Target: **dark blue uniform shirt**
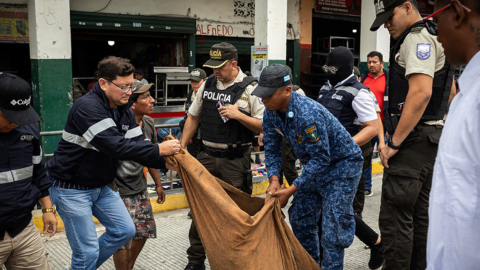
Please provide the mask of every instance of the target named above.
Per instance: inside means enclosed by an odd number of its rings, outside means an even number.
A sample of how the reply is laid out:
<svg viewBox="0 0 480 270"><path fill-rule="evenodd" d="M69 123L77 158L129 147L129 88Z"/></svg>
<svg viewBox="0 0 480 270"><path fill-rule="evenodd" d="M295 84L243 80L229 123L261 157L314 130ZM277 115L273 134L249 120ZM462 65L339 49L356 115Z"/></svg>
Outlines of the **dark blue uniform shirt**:
<svg viewBox="0 0 480 270"><path fill-rule="evenodd" d="M40 144L40 131L37 123L20 126L7 133L0 133L0 222L0 240L3 240L5 231L13 238L21 232L28 225L32 218L32 211L39 199L49 195L48 189L51 185L50 180L46 177L45 160Z"/></svg>

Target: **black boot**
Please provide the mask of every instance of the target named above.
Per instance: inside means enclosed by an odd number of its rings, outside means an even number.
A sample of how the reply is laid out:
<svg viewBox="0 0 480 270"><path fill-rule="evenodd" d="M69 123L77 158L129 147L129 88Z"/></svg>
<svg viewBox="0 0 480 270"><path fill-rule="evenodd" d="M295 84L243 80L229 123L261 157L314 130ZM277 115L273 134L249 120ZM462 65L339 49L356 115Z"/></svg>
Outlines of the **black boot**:
<svg viewBox="0 0 480 270"><path fill-rule="evenodd" d="M203 264L198 264L188 263L184 270L205 270L205 265Z"/></svg>
<svg viewBox="0 0 480 270"><path fill-rule="evenodd" d="M255 161L256 164L261 164L262 162L260 158L259 154L254 155L256 156Z"/></svg>
<svg viewBox="0 0 480 270"><path fill-rule="evenodd" d="M371 247L371 252L370 259L368 264L370 269L376 269L380 267L381 267L384 262L384 255L383 257L384 247L382 240L380 243Z"/></svg>

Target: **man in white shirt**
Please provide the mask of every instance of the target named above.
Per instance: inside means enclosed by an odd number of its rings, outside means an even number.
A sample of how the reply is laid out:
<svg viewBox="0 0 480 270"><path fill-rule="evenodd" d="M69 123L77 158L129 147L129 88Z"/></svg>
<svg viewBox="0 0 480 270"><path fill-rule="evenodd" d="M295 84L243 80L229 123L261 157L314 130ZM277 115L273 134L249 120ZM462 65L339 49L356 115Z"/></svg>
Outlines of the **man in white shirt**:
<svg viewBox="0 0 480 270"><path fill-rule="evenodd" d="M437 0L435 8L437 12L433 14L433 21L426 21L427 28L431 34L438 34L438 41L442 43L449 62L456 66L467 65L459 80L459 92L452 102L439 145L438 152L435 163L429 210L430 224L428 231L427 254L427 270L433 270L446 269L450 270L463 269L478 269L480 262L479 250L480 246L480 209L479 205L480 187L480 140L476 137L480 131L480 75L478 71L480 66L480 2L476 0L462 0L462 4L457 0Z"/></svg>

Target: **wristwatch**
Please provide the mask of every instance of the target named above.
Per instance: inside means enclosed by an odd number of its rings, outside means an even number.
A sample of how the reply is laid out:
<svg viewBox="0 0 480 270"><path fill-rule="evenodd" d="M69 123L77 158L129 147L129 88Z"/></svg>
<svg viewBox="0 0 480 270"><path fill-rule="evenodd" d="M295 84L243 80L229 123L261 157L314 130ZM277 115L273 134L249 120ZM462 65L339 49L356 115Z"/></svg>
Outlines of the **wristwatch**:
<svg viewBox="0 0 480 270"><path fill-rule="evenodd" d="M396 150L400 150L402 144L398 145L394 145L392 141L393 136L394 135L390 136L388 140L388 144L387 145L392 149Z"/></svg>
<svg viewBox="0 0 480 270"><path fill-rule="evenodd" d="M56 209L52 207L53 208L42 208L42 213L53 212L51 213L56 214Z"/></svg>

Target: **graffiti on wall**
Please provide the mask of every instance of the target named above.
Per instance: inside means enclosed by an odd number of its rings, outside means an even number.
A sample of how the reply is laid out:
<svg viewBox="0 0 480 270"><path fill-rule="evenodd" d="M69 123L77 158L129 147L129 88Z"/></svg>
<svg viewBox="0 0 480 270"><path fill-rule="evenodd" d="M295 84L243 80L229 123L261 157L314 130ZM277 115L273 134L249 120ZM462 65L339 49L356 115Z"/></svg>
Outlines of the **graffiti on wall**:
<svg viewBox="0 0 480 270"><path fill-rule="evenodd" d="M234 16L237 17L250 18L254 18L255 16L255 1L253 0L234 0Z"/></svg>

